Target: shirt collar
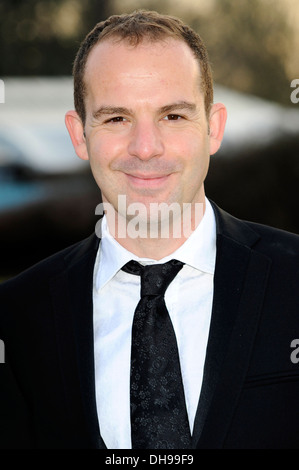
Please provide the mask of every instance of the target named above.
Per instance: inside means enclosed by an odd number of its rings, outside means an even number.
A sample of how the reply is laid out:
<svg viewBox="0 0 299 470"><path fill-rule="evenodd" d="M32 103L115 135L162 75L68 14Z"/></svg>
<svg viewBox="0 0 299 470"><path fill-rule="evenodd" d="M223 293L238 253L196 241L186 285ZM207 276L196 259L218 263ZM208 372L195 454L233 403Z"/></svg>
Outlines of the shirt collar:
<svg viewBox="0 0 299 470"><path fill-rule="evenodd" d="M196 269L210 274L214 274L216 254L216 225L214 212L210 203L207 198L205 200L206 204L204 216L195 230L181 246L176 251L164 258L158 261L146 258L140 258L124 248L113 238L109 232L105 215L102 220L102 237L99 247L95 269L95 274L96 290L100 289L113 278L116 273L128 262L132 259L145 264L164 263L174 258Z"/></svg>

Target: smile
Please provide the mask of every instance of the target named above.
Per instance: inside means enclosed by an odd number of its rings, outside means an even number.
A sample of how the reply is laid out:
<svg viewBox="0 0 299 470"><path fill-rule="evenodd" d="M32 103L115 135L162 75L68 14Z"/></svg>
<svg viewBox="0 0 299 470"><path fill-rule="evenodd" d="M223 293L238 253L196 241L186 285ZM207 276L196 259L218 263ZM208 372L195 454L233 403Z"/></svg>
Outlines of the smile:
<svg viewBox="0 0 299 470"><path fill-rule="evenodd" d="M162 185L166 182L170 175L169 174L165 175L134 175L125 173L128 179L131 184L137 187L144 188L157 188Z"/></svg>

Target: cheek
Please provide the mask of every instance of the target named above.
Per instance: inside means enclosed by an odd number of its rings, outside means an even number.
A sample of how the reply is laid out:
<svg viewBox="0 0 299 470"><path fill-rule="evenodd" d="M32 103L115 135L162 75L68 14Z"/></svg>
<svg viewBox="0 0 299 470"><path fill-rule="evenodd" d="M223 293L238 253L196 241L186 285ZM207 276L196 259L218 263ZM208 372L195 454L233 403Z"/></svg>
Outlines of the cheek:
<svg viewBox="0 0 299 470"><path fill-rule="evenodd" d="M109 146L106 146L105 140L96 139L89 141L88 150L91 171L96 182L101 191L107 191L111 183L111 178L109 178L109 166L111 158L111 152L109 152Z"/></svg>
<svg viewBox="0 0 299 470"><path fill-rule="evenodd" d="M119 192L124 192L118 172L111 170L112 163L122 155L124 155L124 146L119 141L119 140L112 136L100 136L98 135L91 139L88 148L90 163L90 167L94 178L97 184L106 200L111 202Z"/></svg>
<svg viewBox="0 0 299 470"><path fill-rule="evenodd" d="M207 163L209 160L209 150L208 139L201 136L195 135L191 132L189 138L185 139L184 144L178 139L176 148L179 148L181 157L183 159L186 170L193 171L195 172L194 177L202 170L206 167Z"/></svg>
<svg viewBox="0 0 299 470"><path fill-rule="evenodd" d="M210 159L208 143L208 139L196 138L192 137L190 139L187 147L185 147L185 153L183 148L182 151L183 165L184 163L183 181L182 181L187 191L192 191L196 190L200 187L204 180L207 174Z"/></svg>
<svg viewBox="0 0 299 470"><path fill-rule="evenodd" d="M99 172L108 171L110 165L114 158L116 158L119 153L120 149L120 145L113 138L105 136L97 136L97 138L91 138L88 146L88 150L90 161L91 167L95 172Z"/></svg>

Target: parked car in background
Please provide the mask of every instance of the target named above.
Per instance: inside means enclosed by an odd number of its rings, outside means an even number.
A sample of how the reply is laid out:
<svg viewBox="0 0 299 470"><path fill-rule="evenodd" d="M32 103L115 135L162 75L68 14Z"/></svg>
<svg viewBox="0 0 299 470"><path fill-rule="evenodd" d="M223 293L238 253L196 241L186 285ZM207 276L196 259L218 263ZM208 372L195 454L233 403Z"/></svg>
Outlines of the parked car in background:
<svg viewBox="0 0 299 470"><path fill-rule="evenodd" d="M90 173L88 162L82 161L76 156L64 123L65 112L73 107L73 86L71 77L43 78L5 78L5 102L0 104L0 244L1 254L0 277L14 274L42 258L87 235L94 229L96 223L95 208L100 201L100 193ZM216 84L215 91L215 101L222 101L228 109L228 119L223 143L219 152L211 158L211 166L206 183L207 195L225 209L239 217L257 221L299 233L297 214L299 171L299 108L293 105L286 107L252 96L236 92Z"/></svg>

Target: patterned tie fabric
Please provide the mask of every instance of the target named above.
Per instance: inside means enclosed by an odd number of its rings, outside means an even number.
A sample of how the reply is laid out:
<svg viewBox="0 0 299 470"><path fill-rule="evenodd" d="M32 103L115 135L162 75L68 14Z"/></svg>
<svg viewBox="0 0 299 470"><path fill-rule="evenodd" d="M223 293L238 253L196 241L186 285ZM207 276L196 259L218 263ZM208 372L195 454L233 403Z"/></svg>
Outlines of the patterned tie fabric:
<svg viewBox="0 0 299 470"><path fill-rule="evenodd" d="M167 263L143 266L135 261L128 262L122 269L127 272L141 276L141 298L135 310L132 331L131 368L131 383L130 388L131 410L131 432L133 449L191 449L191 437L187 414L177 346L175 334L164 300L164 294L169 284L183 267L183 263L176 260L172 260Z"/></svg>

